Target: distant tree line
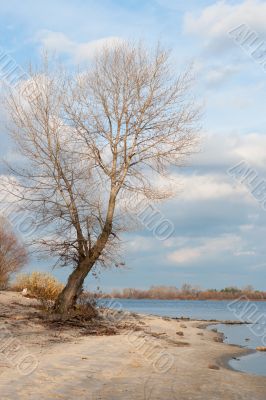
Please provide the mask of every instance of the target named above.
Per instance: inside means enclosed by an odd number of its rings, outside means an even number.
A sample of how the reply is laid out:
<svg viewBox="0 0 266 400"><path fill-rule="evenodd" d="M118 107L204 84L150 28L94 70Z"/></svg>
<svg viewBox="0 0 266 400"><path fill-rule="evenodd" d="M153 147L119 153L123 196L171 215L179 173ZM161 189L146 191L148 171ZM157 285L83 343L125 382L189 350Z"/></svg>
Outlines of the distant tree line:
<svg viewBox="0 0 266 400"><path fill-rule="evenodd" d="M126 288L120 291L118 290L114 290L105 297L133 299L159 299L172 300L176 299L183 300L227 300L234 299L245 296L252 300L266 300L266 291L262 291L256 290L250 285L240 289L234 286L224 288L220 290L214 289L202 289L197 286L193 286L189 284L183 284L180 289L174 286L152 286L147 290L142 290L131 288Z"/></svg>

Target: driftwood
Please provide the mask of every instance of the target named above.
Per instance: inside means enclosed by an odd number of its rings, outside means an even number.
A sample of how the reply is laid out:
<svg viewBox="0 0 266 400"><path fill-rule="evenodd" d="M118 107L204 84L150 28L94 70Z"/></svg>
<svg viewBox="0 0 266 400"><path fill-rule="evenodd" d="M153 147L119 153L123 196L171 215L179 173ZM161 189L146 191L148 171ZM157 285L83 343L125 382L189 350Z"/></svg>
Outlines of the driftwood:
<svg viewBox="0 0 266 400"><path fill-rule="evenodd" d="M266 347L262 346L260 346L255 348L257 349L255 350L259 351L266 352Z"/></svg>

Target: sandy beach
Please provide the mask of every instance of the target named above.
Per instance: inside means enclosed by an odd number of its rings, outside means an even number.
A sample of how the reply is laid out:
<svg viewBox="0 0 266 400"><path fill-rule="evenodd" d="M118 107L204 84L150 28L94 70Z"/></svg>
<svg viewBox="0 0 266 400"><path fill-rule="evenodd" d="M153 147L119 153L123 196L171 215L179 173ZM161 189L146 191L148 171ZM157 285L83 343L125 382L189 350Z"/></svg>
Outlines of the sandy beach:
<svg viewBox="0 0 266 400"><path fill-rule="evenodd" d="M29 400L68 399L117 400L137 399L146 400L154 399L175 400L225 399L230 400L264 400L266 396L266 379L234 371L228 368L226 360L233 355L238 356L244 353L244 349L222 343L219 334L205 330L207 322L165 318L132 314L116 313L108 316L110 325L117 326L115 333L106 335L99 332L90 332L82 327L69 326L65 328L59 325L45 324L40 318L36 300L25 298L20 294L12 292L0 292L0 380L1 400L25 399Z"/></svg>

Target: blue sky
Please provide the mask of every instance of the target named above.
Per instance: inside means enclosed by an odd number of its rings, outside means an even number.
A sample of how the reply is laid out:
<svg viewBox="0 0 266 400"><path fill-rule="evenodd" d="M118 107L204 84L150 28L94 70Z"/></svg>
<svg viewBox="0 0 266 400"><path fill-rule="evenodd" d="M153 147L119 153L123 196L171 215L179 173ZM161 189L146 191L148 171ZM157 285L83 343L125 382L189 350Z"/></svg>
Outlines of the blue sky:
<svg viewBox="0 0 266 400"><path fill-rule="evenodd" d="M98 280L91 278L87 282L92 288L99 284L105 291L113 288L134 287L143 288L158 284L179 286L187 282L207 288L250 284L260 289L265 289L266 273L266 213L245 185L237 183L227 174L226 170L244 159L255 170L261 179L266 179L266 126L265 99L266 73L250 53L235 42L228 32L241 24L247 24L262 43L266 42L266 2L257 0L235 1L214 1L192 0L188 2L173 0L105 0L100 2L75 0L34 1L0 0L0 45L25 69L29 61L38 62L42 47L60 54L69 68L89 61L93 50L110 38L135 40L143 39L150 45L154 45L159 39L163 45L173 49L172 60L177 71L192 61L197 79L196 95L204 105L201 151L190 159L187 167L173 172L177 183L177 196L161 206L161 212L175 225L175 233L165 242L158 241L146 227L125 236L125 252L126 268L119 270L103 270ZM5 115L1 111L1 155L10 156L13 150L4 130ZM52 261L42 262L33 259L28 269L49 270ZM65 279L68 271L60 269L53 272L61 279Z"/></svg>

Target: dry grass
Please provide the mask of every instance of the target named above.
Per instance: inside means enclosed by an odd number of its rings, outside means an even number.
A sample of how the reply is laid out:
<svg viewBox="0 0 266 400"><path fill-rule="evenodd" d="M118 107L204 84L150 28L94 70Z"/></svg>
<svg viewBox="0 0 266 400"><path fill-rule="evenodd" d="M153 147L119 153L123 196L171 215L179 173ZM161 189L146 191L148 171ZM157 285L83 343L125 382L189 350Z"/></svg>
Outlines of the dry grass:
<svg viewBox="0 0 266 400"><path fill-rule="evenodd" d="M50 302L55 301L58 296L63 289L64 285L58 281L52 276L48 274L38 272L34 272L30 274L25 274L18 276L12 288L12 289L17 291L21 291L26 288L30 297L33 297L41 301L44 306L48 307Z"/></svg>

